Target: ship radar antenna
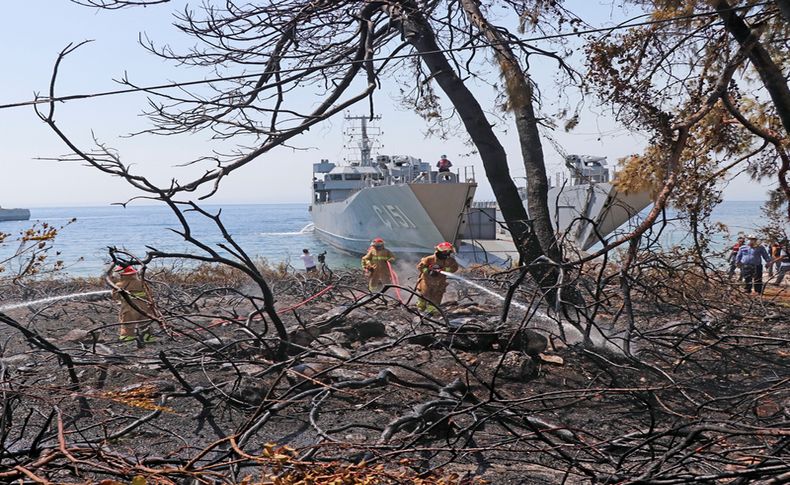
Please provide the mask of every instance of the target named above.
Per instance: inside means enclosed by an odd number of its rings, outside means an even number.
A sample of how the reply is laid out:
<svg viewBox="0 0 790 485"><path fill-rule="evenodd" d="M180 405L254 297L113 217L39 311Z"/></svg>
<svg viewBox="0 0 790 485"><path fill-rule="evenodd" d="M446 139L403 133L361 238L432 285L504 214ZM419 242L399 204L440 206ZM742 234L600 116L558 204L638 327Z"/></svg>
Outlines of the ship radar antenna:
<svg viewBox="0 0 790 485"><path fill-rule="evenodd" d="M382 134L375 122L379 120L381 116L362 116L345 114L345 120L352 123L345 132L351 142L355 142L359 149L360 157L359 166L372 166L372 159L371 155L373 148L379 148L378 137Z"/></svg>

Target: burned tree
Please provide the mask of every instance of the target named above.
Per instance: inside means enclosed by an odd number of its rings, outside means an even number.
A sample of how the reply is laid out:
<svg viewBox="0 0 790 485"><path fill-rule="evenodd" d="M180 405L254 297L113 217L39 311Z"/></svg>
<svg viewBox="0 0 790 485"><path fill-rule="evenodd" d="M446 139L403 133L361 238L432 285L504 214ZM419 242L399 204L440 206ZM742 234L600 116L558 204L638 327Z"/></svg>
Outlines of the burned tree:
<svg viewBox="0 0 790 485"><path fill-rule="evenodd" d="M211 130L216 138L254 136L256 147L241 156L228 159L210 158L219 168L209 169L204 176L182 185L185 191L197 190L200 185L218 181L273 148L289 142L319 122L366 98L373 114L375 86L402 66L414 71L417 86L414 103L435 105L431 112L441 109L433 92L434 83L442 90L479 154L506 223L532 277L542 285L548 302L557 306L558 266L562 258L548 214L547 183L530 84L513 53L502 41L518 43L517 37L499 28L500 37L469 35L466 6L442 2L419 3L408 0L393 2L279 2L275 5L231 5L226 9L206 9L203 18L187 9L178 17L179 29L198 40L200 46L185 54L149 41L146 47L165 59L202 67L214 67L230 79L213 83L209 92L196 91L187 96L162 95L149 114L156 124L150 133L167 134ZM509 172L508 157L481 104L462 78L474 73L477 52L486 50L495 45L494 52L509 52L508 90L522 144L522 150L529 179L529 217ZM305 114L298 101L306 86L322 86L319 108ZM256 65L264 70L259 76L235 76L234 70ZM86 2L103 8L122 8L128 2ZM354 94L352 80L364 76L366 87ZM543 55L551 54L524 44L519 48ZM502 2L502 7L517 8L510 2ZM544 6L537 1L533 9L540 11ZM578 296L569 299L580 305Z"/></svg>

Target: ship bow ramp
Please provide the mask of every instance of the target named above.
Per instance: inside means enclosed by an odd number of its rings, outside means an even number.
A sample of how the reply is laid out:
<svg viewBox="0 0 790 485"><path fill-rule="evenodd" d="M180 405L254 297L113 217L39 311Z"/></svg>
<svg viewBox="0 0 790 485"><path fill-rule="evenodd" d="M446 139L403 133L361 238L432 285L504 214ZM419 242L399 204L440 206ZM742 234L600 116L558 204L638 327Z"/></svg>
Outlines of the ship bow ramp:
<svg viewBox="0 0 790 485"><path fill-rule="evenodd" d="M461 183L457 184L413 184L409 186L417 199L442 237L443 241L455 242L462 237L462 232L465 221L466 214L473 198L476 186L474 184Z"/></svg>
<svg viewBox="0 0 790 485"><path fill-rule="evenodd" d="M628 194L620 192L609 182L555 188L549 191L550 209L552 220L560 233L564 233L567 240L582 250L587 250L600 241L600 237L609 237L650 204L652 200L647 192Z"/></svg>

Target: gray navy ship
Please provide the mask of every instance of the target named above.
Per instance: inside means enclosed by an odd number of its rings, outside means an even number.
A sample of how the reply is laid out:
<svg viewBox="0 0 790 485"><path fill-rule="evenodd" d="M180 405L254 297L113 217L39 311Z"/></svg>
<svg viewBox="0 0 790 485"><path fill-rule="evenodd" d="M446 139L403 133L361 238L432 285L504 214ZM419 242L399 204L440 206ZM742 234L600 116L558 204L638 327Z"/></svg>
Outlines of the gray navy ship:
<svg viewBox="0 0 790 485"><path fill-rule="evenodd" d="M450 241L459 249L459 259L464 263L500 261L515 254L513 243L497 222L503 221L494 202L474 202L476 183L473 167L465 167L450 171L436 171L430 164L411 156L372 155L372 138L376 133L368 118L354 116L346 119L357 122L348 134L359 148L360 158L340 165L324 159L313 165L313 193L310 210L316 236L345 253L364 254L374 237L382 237L396 254L429 254L438 242ZM549 192L551 215L561 239L584 251L616 230L652 202L648 193L622 194L611 184L609 171L604 157L568 155L565 160L572 177L563 183L557 183Z"/></svg>
<svg viewBox="0 0 790 485"><path fill-rule="evenodd" d="M477 185L472 171L446 172L432 171L430 164L410 156L397 156L379 155L373 159L371 155L371 128L366 117L346 117L357 123L348 135L358 144L360 155L358 160L341 165L324 160L313 165L313 196L310 210L315 232L322 240L343 251L354 254L365 254L373 237L380 237L387 241L387 246L396 253L424 253L431 250L438 242L447 241L455 242L463 238L465 216L469 211Z"/></svg>
<svg viewBox="0 0 790 485"><path fill-rule="evenodd" d="M548 191L549 210L551 219L557 231L557 236L560 241L584 252L608 238L631 229L626 223L653 202L649 192L624 193L614 186L605 157L585 155L565 155L565 165L571 176L563 181L558 173L555 183ZM474 202L471 214L469 227L465 230L467 237L462 243L460 250L473 262L492 262L492 258L515 258L517 254L512 240L502 224L495 223L504 220L494 202ZM518 189L526 200L526 187Z"/></svg>
<svg viewBox="0 0 790 485"><path fill-rule="evenodd" d="M27 209L5 209L0 206L0 221L21 221L30 219L30 211Z"/></svg>

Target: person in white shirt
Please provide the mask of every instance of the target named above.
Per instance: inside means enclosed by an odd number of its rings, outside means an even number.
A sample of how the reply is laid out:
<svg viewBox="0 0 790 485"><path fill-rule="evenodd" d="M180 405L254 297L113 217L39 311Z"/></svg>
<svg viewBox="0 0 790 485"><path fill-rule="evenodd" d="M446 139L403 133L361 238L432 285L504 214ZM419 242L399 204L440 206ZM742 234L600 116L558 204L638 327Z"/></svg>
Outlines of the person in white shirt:
<svg viewBox="0 0 790 485"><path fill-rule="evenodd" d="M306 272L313 272L317 271L316 266L314 259L307 249L303 249L303 254L301 258L305 266Z"/></svg>

